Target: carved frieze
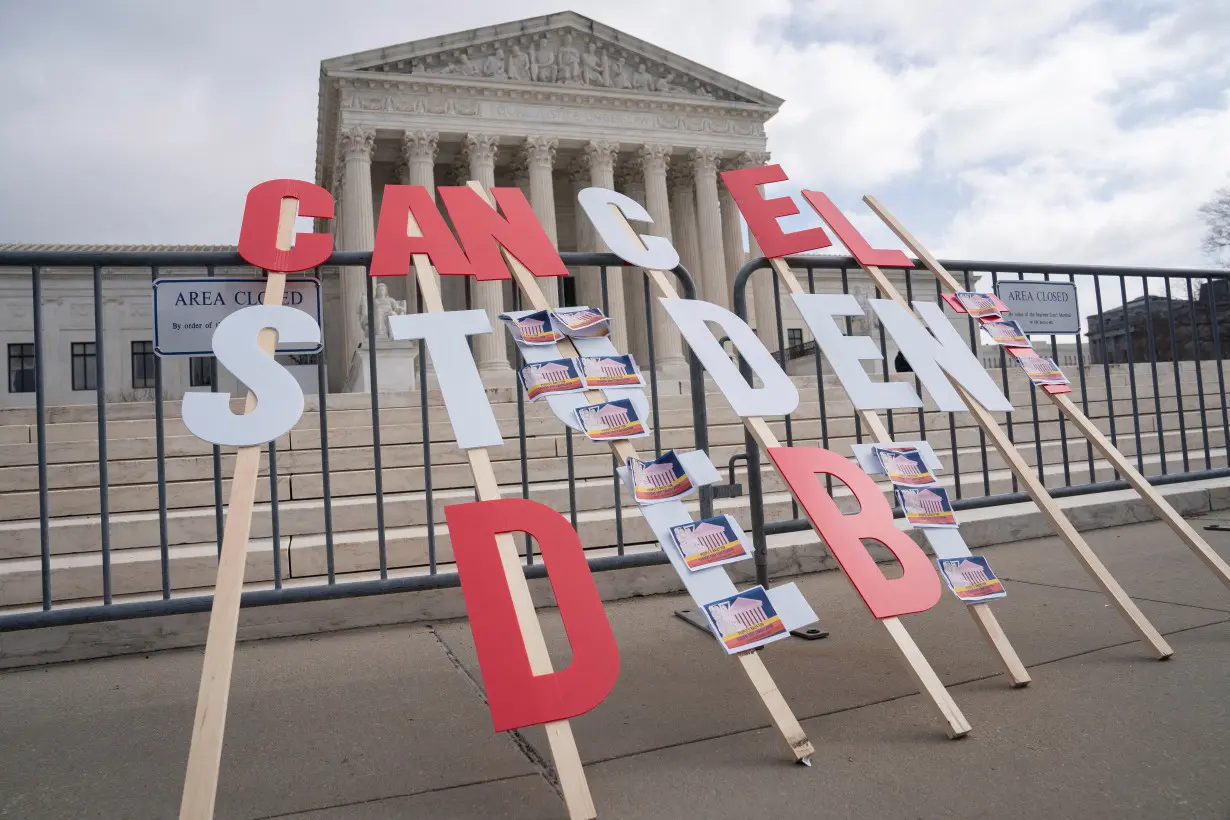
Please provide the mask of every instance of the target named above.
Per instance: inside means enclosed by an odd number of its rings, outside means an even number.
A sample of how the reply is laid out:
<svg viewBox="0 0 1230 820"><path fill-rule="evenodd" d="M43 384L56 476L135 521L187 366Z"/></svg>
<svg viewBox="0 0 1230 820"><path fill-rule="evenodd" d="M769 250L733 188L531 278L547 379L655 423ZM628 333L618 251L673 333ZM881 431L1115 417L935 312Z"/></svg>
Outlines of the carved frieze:
<svg viewBox="0 0 1230 820"><path fill-rule="evenodd" d="M533 36L526 35L494 41L477 46L448 50L364 69L369 72L477 78L512 82L626 90L655 94L679 95L727 101L747 101L742 98L699 78L683 76L677 71L616 44L570 28L564 28Z"/></svg>

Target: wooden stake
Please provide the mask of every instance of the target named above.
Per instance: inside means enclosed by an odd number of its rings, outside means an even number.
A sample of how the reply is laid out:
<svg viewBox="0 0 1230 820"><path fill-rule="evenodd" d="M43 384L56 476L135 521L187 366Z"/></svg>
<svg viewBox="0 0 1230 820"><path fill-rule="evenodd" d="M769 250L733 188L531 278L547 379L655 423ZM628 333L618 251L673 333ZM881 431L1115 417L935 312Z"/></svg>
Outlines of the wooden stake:
<svg viewBox="0 0 1230 820"><path fill-rule="evenodd" d="M790 747L796 761L808 763L815 749L776 685L758 653L746 652L739 654L740 664L760 696L774 723ZM533 310L549 310L550 306L535 277L524 265L506 250L501 248L506 263ZM646 270L646 274L667 298L679 298L670 278L662 271ZM631 440L621 439L610 441L611 450L623 464L638 454ZM556 344L564 357L580 356L571 340L566 337ZM494 208L495 204L491 196L479 182L472 181L467 184L482 196ZM587 390L584 395L589 402L597 403L606 399L602 390ZM636 234L620 214L622 224L634 238Z"/></svg>
<svg viewBox="0 0 1230 820"><path fill-rule="evenodd" d="M256 485L262 446L238 448L228 503L199 691L180 812L180 820L211 820L214 811L237 632L238 619ZM298 200L284 197L281 202L276 244L279 250L291 250L298 207ZM286 277L283 273L268 272L264 304L282 304ZM273 357L277 332L268 328L261 331L257 343L266 355ZM249 414L256 407L256 395L249 389L244 412Z"/></svg>
<svg viewBox="0 0 1230 820"><path fill-rule="evenodd" d="M1173 650L1120 586L1068 519L990 413L973 399L954 378L948 377L964 402L1041 511L1091 577L1135 632L1164 660L1173 655ZM1226 565L1141 476L1066 396L1043 392L1073 420L1084 435L1108 457L1158 513L1225 582L1230 583ZM943 284L954 292L962 290L960 284L894 216L872 196L866 195L864 201ZM884 274L878 268L863 266L883 293L913 312Z"/></svg>
<svg viewBox="0 0 1230 820"><path fill-rule="evenodd" d="M1003 667L1013 687L1022 687L1031 683L1031 677L997 621L989 604L973 604L965 607ZM883 444L891 443L893 439L875 411L862 410L857 413L877 442ZM806 293L782 258L774 258L769 261L784 287L792 294ZM957 456L954 451L953 455L954 463Z"/></svg>

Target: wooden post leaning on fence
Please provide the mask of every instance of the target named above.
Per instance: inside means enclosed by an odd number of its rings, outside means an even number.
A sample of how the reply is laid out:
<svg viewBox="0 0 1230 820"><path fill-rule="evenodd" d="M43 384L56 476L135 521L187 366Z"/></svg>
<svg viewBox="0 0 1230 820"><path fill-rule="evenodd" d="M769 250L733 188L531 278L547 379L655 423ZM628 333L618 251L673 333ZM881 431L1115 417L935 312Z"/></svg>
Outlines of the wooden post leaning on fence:
<svg viewBox="0 0 1230 820"><path fill-rule="evenodd" d="M553 667L521 563L514 534L501 533L495 536L499 554L532 674L538 676L552 674ZM567 719L543 724L570 820L594 820L597 815L570 723ZM412 266L422 297L422 308L425 313L444 313L439 278L427 255L413 254ZM478 502L502 498L487 448L466 449ZM408 236L421 235L412 212L408 217ZM502 332L504 328L496 327L493 332Z"/></svg>
<svg viewBox="0 0 1230 820"><path fill-rule="evenodd" d="M1045 517L1087 572L1135 632L1163 660L1173 655L1173 650L1161 635L1125 592L1069 520L991 414L953 378L948 376L955 389ZM945 286L955 292L961 290L957 282L905 227L892 216L874 197L866 196L863 200ZM1099 433L1102 442L1090 437L1095 445L1117 455L1120 471L1131 471L1152 494L1153 504L1164 508L1178 521L1183 521L1156 492ZM877 266L861 265L884 296L913 311L893 285ZM1057 402L1087 436L1097 429L1066 397L1063 402Z"/></svg>
<svg viewBox="0 0 1230 820"><path fill-rule="evenodd" d="M737 656L741 666L761 699L775 725L789 746L797 762L808 760L814 752L814 748L758 654L754 652L742 652ZM533 310L547 310L551 308L535 277L517 258L501 247L502 256ZM657 270L646 269L645 273L664 296L674 299L680 298L667 273ZM626 439L610 441L611 452L625 465L628 459L638 457L633 443ZM570 338L565 338L557 343L561 353L566 357L580 356ZM471 181L467 184L477 192L494 208L495 204L489 192L478 182ZM633 239L639 243L636 234L621 213L612 206L612 212ZM602 402L606 396L601 390L588 390L583 394L592 403Z"/></svg>
<svg viewBox="0 0 1230 820"><path fill-rule="evenodd" d="M998 622L990 606L984 603L969 605L965 607L1002 665L1013 687L1027 686L1031 681L1031 677ZM768 261L784 288L792 295L800 295L806 293L783 258L772 258ZM877 443L892 444L892 437L876 412L869 410L856 410L859 417L868 428L872 437ZM957 456L954 451L953 456L954 464Z"/></svg>
<svg viewBox="0 0 1230 820"><path fill-rule="evenodd" d="M1044 394L1073 422L1084 436L1130 484L1161 520L1165 522L1188 548L1203 562L1224 585L1230 587L1230 567L1182 517L1080 409L1066 393L1054 393L1044 390ZM863 198L869 206L938 278L947 287L955 292L961 289L959 284L951 275L904 226L873 197L869 195Z"/></svg>
<svg viewBox="0 0 1230 820"><path fill-rule="evenodd" d="M239 447L236 457L221 548L180 812L180 820L210 820L214 812L236 640L239 611L262 446ZM279 251L289 251L292 245L298 201L283 197L278 220L276 246ZM264 304L282 304L287 274L270 271L267 276ZM263 352L273 357L277 332L267 327L259 335L258 342ZM256 394L249 388L244 411L247 415L256 408Z"/></svg>

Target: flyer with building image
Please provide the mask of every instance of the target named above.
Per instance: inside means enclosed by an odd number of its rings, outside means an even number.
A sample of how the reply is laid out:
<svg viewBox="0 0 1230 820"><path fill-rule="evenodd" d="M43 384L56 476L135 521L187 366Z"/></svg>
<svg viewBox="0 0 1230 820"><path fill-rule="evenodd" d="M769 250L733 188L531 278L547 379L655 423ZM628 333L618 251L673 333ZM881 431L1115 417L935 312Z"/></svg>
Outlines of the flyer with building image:
<svg viewBox="0 0 1230 820"><path fill-rule="evenodd" d="M955 513L945 489L938 486L931 487L896 487L896 493L907 520L912 525L918 527L939 527L954 528L958 526Z"/></svg>
<svg viewBox="0 0 1230 820"><path fill-rule="evenodd" d="M515 340L531 345L537 345L550 344L558 341L564 337L553 328L548 310L543 310L516 317L510 314L501 314L499 318L506 323Z"/></svg>
<svg viewBox="0 0 1230 820"><path fill-rule="evenodd" d="M894 485L907 486L926 486L936 484L936 479L924 461L922 455L916 447L894 447L876 445L874 451L884 472Z"/></svg>
<svg viewBox="0 0 1230 820"><path fill-rule="evenodd" d="M954 295L960 304L970 316L976 319L998 319L1009 311L1006 307L995 295L977 292L956 292Z"/></svg>
<svg viewBox="0 0 1230 820"><path fill-rule="evenodd" d="M557 330L568 336L576 338L594 338L609 335L609 319L600 310L586 306L556 308L551 313L552 320Z"/></svg>
<svg viewBox="0 0 1230 820"><path fill-rule="evenodd" d="M1069 381L1052 359L1036 355L1031 352L1023 352L1015 355L1015 359L1033 383L1039 385L1069 384Z"/></svg>
<svg viewBox="0 0 1230 820"><path fill-rule="evenodd" d="M632 355L615 355L614 356L582 357L580 361L585 384L588 388L595 389L622 386L644 386L644 380Z"/></svg>
<svg viewBox="0 0 1230 820"><path fill-rule="evenodd" d="M1032 344L1016 321L1008 320L1001 320L997 321L986 321L981 324L981 328L994 343L1003 346L1031 348Z"/></svg>
<svg viewBox="0 0 1230 820"><path fill-rule="evenodd" d="M685 497L695 491L695 487L684 469L675 452L671 450L656 459L647 461L634 458L629 458L626 465L631 476L634 499L641 504L655 504Z"/></svg>
<svg viewBox="0 0 1230 820"><path fill-rule="evenodd" d="M745 651L788 637L789 632L775 610L763 586L757 586L728 597L705 604L703 608L712 628L729 655Z"/></svg>
<svg viewBox="0 0 1230 820"><path fill-rule="evenodd" d="M532 402L546 395L581 391L586 388L580 374L577 359L565 358L527 364L520 369L519 377L528 399Z"/></svg>
<svg viewBox="0 0 1230 820"><path fill-rule="evenodd" d="M672 540L688 568L694 571L744 560L752 556L750 545L735 519L729 515L720 515L696 522L675 526L670 529Z"/></svg>
<svg viewBox="0 0 1230 820"><path fill-rule="evenodd" d="M626 399L617 399L612 401L583 406L575 411L578 422L584 432L591 440L602 441L617 439L636 438L646 436L648 432L631 401Z"/></svg>
<svg viewBox="0 0 1230 820"><path fill-rule="evenodd" d="M944 559L939 560L940 573L949 588L959 599L968 604L982 603L989 600L1006 597L1006 590L1003 584L992 571L986 558L979 556L969 556L960 558Z"/></svg>

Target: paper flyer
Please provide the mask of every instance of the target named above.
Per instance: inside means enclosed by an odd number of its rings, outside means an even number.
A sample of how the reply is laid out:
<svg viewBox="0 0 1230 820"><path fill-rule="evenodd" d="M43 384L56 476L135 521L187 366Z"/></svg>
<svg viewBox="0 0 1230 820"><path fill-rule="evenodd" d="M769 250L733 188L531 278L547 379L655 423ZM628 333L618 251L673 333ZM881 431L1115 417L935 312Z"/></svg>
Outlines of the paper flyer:
<svg viewBox="0 0 1230 820"><path fill-rule="evenodd" d="M670 531L673 542L690 571L736 562L751 557L751 548L735 520L730 515L720 515L697 522L672 527Z"/></svg>
<svg viewBox="0 0 1230 820"><path fill-rule="evenodd" d="M907 520L911 525L924 528L931 527L956 528L958 524L952 505L944 488L936 486L920 488L897 488L896 493Z"/></svg>
<svg viewBox="0 0 1230 820"><path fill-rule="evenodd" d="M998 598L1006 597L1006 589L991 569L986 558L979 556L939 560L940 574L957 598L968 604L979 603Z"/></svg>
<svg viewBox="0 0 1230 820"><path fill-rule="evenodd" d="M885 474L894 485L911 487L932 485L936 483L936 479L924 462L920 452L914 447L896 447L876 446L874 450Z"/></svg>
<svg viewBox="0 0 1230 820"><path fill-rule="evenodd" d="M603 357L582 357L580 361L585 383L588 388L601 388L621 386L644 386L644 380L632 356L628 355Z"/></svg>
<svg viewBox="0 0 1230 820"><path fill-rule="evenodd" d="M1017 322L1009 320L983 322L981 326L991 340L997 344L1004 346L1023 347L1032 348L1031 343Z"/></svg>
<svg viewBox="0 0 1230 820"><path fill-rule="evenodd" d="M998 319L1009 311L1006 306L994 295L976 292L955 292L955 297L968 314L976 319Z"/></svg>
<svg viewBox="0 0 1230 820"><path fill-rule="evenodd" d="M558 341L564 337L553 329L548 311L543 310L516 318L508 314L502 314L499 318L505 322L515 339L526 344L535 345L550 344Z"/></svg>
<svg viewBox="0 0 1230 820"><path fill-rule="evenodd" d="M729 655L755 648L789 636L789 632L777 614L763 587L757 586L729 597L705 604L702 608Z"/></svg>
<svg viewBox="0 0 1230 820"><path fill-rule="evenodd" d="M519 376L528 399L532 402L548 394L574 392L584 390L585 386L580 374L577 359L565 358L529 364L521 368Z"/></svg>
<svg viewBox="0 0 1230 820"><path fill-rule="evenodd" d="M1048 384L1066 384L1070 382L1052 359L1027 353L1016 356L1017 362L1022 368L1033 383L1041 385Z"/></svg>
<svg viewBox="0 0 1230 820"><path fill-rule="evenodd" d="M632 478L634 499L639 503L644 504L657 503L682 498L694 492L695 488L674 451L670 450L655 460L628 459L627 466Z"/></svg>
<svg viewBox="0 0 1230 820"><path fill-rule="evenodd" d="M636 438L646 436L648 432L631 402L625 398L581 407L575 411L577 419L583 431L591 440L602 441L616 439Z"/></svg>
<svg viewBox="0 0 1230 820"><path fill-rule="evenodd" d="M559 308L551 312L552 320L557 330L568 336L579 338L591 338L604 336L609 334L609 321L600 310L584 306Z"/></svg>

